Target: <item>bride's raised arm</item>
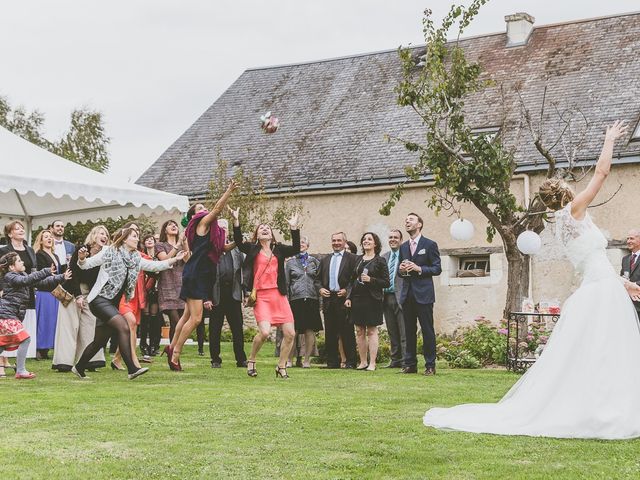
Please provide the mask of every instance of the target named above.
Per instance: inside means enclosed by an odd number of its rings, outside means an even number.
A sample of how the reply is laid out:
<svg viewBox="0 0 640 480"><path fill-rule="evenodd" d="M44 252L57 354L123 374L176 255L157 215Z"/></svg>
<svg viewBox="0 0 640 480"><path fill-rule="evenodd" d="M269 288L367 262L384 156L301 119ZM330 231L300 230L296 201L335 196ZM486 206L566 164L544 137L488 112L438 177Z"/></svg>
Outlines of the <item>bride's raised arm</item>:
<svg viewBox="0 0 640 480"><path fill-rule="evenodd" d="M607 127L604 142L601 153L596 165L594 174L586 188L577 195L573 200L571 206L571 213L573 217L579 220L583 219L586 213L587 208L600 190L604 182L610 171L615 141L626 133L628 127L624 121L617 121L612 125Z"/></svg>

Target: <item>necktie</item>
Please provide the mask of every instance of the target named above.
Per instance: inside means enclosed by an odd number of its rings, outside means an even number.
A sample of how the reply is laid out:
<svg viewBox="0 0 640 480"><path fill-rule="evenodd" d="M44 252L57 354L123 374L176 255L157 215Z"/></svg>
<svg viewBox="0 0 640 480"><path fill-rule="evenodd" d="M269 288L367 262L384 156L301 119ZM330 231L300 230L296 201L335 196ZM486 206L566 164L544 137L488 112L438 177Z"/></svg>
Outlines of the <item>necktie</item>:
<svg viewBox="0 0 640 480"><path fill-rule="evenodd" d="M330 269L329 276L330 274L329 284L331 291L339 291L339 286L337 280L337 261L340 254L338 253L334 253L331 260L330 265Z"/></svg>
<svg viewBox="0 0 640 480"><path fill-rule="evenodd" d="M633 271L634 268L637 260L637 254L633 253L631 257L630 267L630 271Z"/></svg>
<svg viewBox="0 0 640 480"><path fill-rule="evenodd" d="M410 242L410 251L412 256L414 255L417 247L417 245L416 241L412 239Z"/></svg>
<svg viewBox="0 0 640 480"><path fill-rule="evenodd" d="M299 257L301 261L302 266L306 269L308 265L308 255L306 252L300 254Z"/></svg>
<svg viewBox="0 0 640 480"><path fill-rule="evenodd" d="M395 278L397 262L397 251L391 251L388 266L390 282L389 288L385 289L387 293L391 293L395 292Z"/></svg>

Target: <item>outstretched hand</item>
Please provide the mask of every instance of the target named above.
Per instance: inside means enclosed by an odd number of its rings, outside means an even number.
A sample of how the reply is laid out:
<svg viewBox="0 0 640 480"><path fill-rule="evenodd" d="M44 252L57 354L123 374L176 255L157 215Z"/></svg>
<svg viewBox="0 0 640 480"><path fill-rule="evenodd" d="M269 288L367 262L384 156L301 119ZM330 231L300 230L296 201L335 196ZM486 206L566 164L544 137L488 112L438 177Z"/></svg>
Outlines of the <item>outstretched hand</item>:
<svg viewBox="0 0 640 480"><path fill-rule="evenodd" d="M607 126L605 136L605 140L609 140L614 141L623 136L628 131L628 126L625 121L616 120L612 125Z"/></svg>
<svg viewBox="0 0 640 480"><path fill-rule="evenodd" d="M70 280L72 277L72 271L69 267L64 273L64 279L66 280Z"/></svg>
<svg viewBox="0 0 640 480"><path fill-rule="evenodd" d="M230 183L229 181L228 190L231 191L235 191L239 186L238 182L234 179L231 179Z"/></svg>
<svg viewBox="0 0 640 480"><path fill-rule="evenodd" d="M229 212L234 220L239 220L239 212L240 208L239 207L236 209L235 210L233 209L229 206L227 206Z"/></svg>
<svg viewBox="0 0 640 480"><path fill-rule="evenodd" d="M87 258L88 254L87 248L83 246L83 247L80 248L78 252L78 260L83 261Z"/></svg>
<svg viewBox="0 0 640 480"><path fill-rule="evenodd" d="M292 230L296 230L298 225L298 214L296 213L289 219L287 221L291 229Z"/></svg>
<svg viewBox="0 0 640 480"><path fill-rule="evenodd" d="M50 269L52 275L55 275L57 271L57 269L54 263L52 263Z"/></svg>

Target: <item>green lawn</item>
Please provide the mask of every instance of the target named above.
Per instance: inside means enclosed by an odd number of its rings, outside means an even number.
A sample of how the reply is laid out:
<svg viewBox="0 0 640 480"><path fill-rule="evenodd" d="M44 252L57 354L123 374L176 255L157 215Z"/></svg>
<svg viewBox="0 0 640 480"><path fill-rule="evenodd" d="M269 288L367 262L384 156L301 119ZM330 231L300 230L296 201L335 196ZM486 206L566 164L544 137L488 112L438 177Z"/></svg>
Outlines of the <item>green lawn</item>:
<svg viewBox="0 0 640 480"><path fill-rule="evenodd" d="M121 372L103 370L84 383L70 375L51 372L49 362L28 362L28 367L39 374L34 381L2 380L4 440L0 449L0 471L3 479L84 479L121 478L294 479L402 478L431 479L640 478L640 441L606 441L560 440L441 432L422 426L422 415L428 406L497 401L517 379L516 375L500 370L456 370L440 368L436 377L426 378L420 375L398 375L384 368L375 372L323 370L316 366L309 370L291 369L289 381L275 380L273 346L268 343L258 364L259 377L252 379L234 365L230 345L223 345L224 368L211 370L207 357L198 357L190 347L183 360L184 372L172 373L159 358L150 373L132 382Z"/></svg>

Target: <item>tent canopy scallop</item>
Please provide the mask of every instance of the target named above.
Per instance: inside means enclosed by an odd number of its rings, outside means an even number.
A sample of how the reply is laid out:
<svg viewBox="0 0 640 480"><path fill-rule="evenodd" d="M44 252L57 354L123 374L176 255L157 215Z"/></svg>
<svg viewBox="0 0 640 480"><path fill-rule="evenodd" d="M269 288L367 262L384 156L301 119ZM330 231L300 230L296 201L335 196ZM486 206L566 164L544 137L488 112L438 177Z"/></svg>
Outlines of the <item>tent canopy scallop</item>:
<svg viewBox="0 0 640 480"><path fill-rule="evenodd" d="M0 127L0 218L6 220L11 218L25 220L30 228L43 227L57 219L72 223L136 215L178 214L187 210L189 205L187 197L140 186L84 167L45 150Z"/></svg>

